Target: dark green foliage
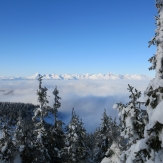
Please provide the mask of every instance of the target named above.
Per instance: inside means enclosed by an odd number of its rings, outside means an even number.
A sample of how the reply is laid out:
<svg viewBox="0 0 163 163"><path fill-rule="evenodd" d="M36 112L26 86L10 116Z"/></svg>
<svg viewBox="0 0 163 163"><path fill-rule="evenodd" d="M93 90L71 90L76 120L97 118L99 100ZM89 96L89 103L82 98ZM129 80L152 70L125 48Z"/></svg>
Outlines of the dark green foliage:
<svg viewBox="0 0 163 163"><path fill-rule="evenodd" d="M158 136L153 136L155 137L151 137L151 139L149 139L147 143L151 149L154 149L157 153L161 148L161 143L163 142L160 141Z"/></svg>
<svg viewBox="0 0 163 163"><path fill-rule="evenodd" d="M131 100L130 102L125 105L124 105L120 103L114 106L120 113L120 123L121 133L120 135L124 138L119 141L124 145L120 145L119 148L122 152L123 158L121 159L125 162L129 156L127 155L129 154L124 152L127 150L133 150L129 148L131 147L131 146L137 143L137 140L145 138L144 137L144 132L145 126L148 122L148 115L146 111L146 110L141 109L141 105L144 105L144 102L141 102L137 100L141 97L141 92L140 92L136 89L128 84L129 87L128 88L129 92L131 93L129 97ZM136 155L136 160L137 160L141 161L141 157L142 153L140 152L139 154L139 151ZM120 148L123 146L125 148Z"/></svg>
<svg viewBox="0 0 163 163"><path fill-rule="evenodd" d="M160 87L156 89L153 89L153 87L151 85L148 89L148 86L146 92L145 90L145 95L147 95L149 97L146 101L145 106L151 105L153 109L157 106L160 100L163 99L163 94L162 96L163 91L163 87Z"/></svg>
<svg viewBox="0 0 163 163"><path fill-rule="evenodd" d="M151 149L155 149L153 150L158 151L162 148L161 147L162 142L160 141L158 136L161 131L163 128L163 124L160 124L158 121L154 126L154 127L149 130L148 129L148 134L151 135L153 133L157 133L152 135L154 136L151 136L148 142L147 143Z"/></svg>
<svg viewBox="0 0 163 163"><path fill-rule="evenodd" d="M43 76L41 76L38 78L39 84L39 89L37 90L38 100L39 104L40 102L41 107L46 107L46 104L49 103L47 99L47 90L49 90L45 87L42 87L42 80Z"/></svg>
<svg viewBox="0 0 163 163"><path fill-rule="evenodd" d="M129 97L131 100L128 104L125 105L127 106L121 105L121 111L124 108L130 107L129 111L124 113L123 114L123 119L121 119L122 125L123 123L122 127L125 131L126 129L129 130L126 127L126 121L127 117L130 117L132 119L133 125L134 127L130 133L125 132L129 135L129 140L130 138L134 140L133 143L135 143L136 138L133 139L132 136L133 138L133 133L137 133L139 138L140 139L144 137L144 135L143 133L145 125L144 118L146 115L147 114L146 111L141 109L140 106L144 104L144 102L141 102L137 100L141 97L141 92L137 92L139 91L136 89L134 91L134 87L133 87L128 84L128 89L131 94ZM129 147L131 144L128 146Z"/></svg>
<svg viewBox="0 0 163 163"><path fill-rule="evenodd" d="M89 150L87 146L85 145L87 144L86 139L86 132L83 126L83 124L81 120L79 120L79 118L75 113L74 108L72 111L72 117L70 122L66 128L66 132L65 145L66 145L64 149L65 159L65 163L74 163L78 162L79 163L83 163L88 162L88 154Z"/></svg>
<svg viewBox="0 0 163 163"><path fill-rule="evenodd" d="M153 70L156 69L157 60L156 59L156 55L155 55L148 60L148 61L153 64L152 65L151 67L149 67L149 70Z"/></svg>
<svg viewBox="0 0 163 163"><path fill-rule="evenodd" d="M149 47L152 45L155 45L156 43L156 37L154 37L148 42L149 44L148 48Z"/></svg>
<svg viewBox="0 0 163 163"><path fill-rule="evenodd" d="M97 163L100 163L103 158L105 157L105 153L107 152L111 145L113 141L117 141L118 137L120 136L120 132L118 131L118 127L116 121L116 119L113 120L112 118L107 116L106 111L106 109L103 114L102 122L99 128L96 130L95 135L95 141L94 156L93 160Z"/></svg>
<svg viewBox="0 0 163 163"><path fill-rule="evenodd" d="M95 146L95 135L92 133L87 133L86 136L86 145L88 149L88 157L91 163L92 162L93 162L94 157L94 153L93 153Z"/></svg>
<svg viewBox="0 0 163 163"><path fill-rule="evenodd" d="M51 157L48 149L51 144L51 135L49 131L46 127L46 123L44 119L45 119L48 114L49 110L48 109L47 102L48 104L47 95L47 90L48 90L45 86L43 89L42 84L42 80L43 76L41 76L38 78L39 84L39 89L37 90L38 100L40 107L34 110L34 117L32 118L35 123L34 131L35 137L36 138L34 142L34 146L36 149L35 153L37 153L35 156L34 162L44 163L45 162L50 163L51 159Z"/></svg>
<svg viewBox="0 0 163 163"><path fill-rule="evenodd" d="M140 151L136 153L135 152L136 156L135 155L137 163L138 161L141 163L145 163L143 162L147 160L145 159L149 159L151 157L149 153L150 153L150 149L146 150L148 149L145 149L141 150ZM140 162L140 161L141 161L142 162Z"/></svg>
<svg viewBox="0 0 163 163"><path fill-rule="evenodd" d="M8 120L8 124L11 125L16 125L17 121L17 118L19 117L19 113L21 110L22 118L32 117L33 115L33 110L39 107L38 105L34 105L29 103L21 103L5 102L0 102L0 118L1 122L6 121L7 118ZM4 116L5 114L5 118Z"/></svg>
<svg viewBox="0 0 163 163"><path fill-rule="evenodd" d="M136 88L134 93L133 89L134 91L134 87L133 87L128 84L128 88L126 88L130 91L128 92L131 92L131 95L128 97L132 100L129 102L134 104L135 107L137 103L137 101L141 96L141 92L138 92L138 90Z"/></svg>
<svg viewBox="0 0 163 163"><path fill-rule="evenodd" d="M148 131L149 136L152 132L155 132L158 136L159 132L163 129L163 124L162 124L158 122L155 122L157 123L153 126L154 127L149 130Z"/></svg>
<svg viewBox="0 0 163 163"><path fill-rule="evenodd" d="M30 119L29 123L31 120L33 114L33 110L39 106L37 106L32 104L16 103L4 102L0 102L0 122L1 130L3 133L3 135L1 139L0 140L0 146L1 150L6 146L6 150L4 150L4 152L1 151L1 159L7 160L10 161L15 157L15 152L16 154L19 150L19 147L22 141L22 139L26 139L22 136L20 137L19 138L19 143L16 141L15 136L17 132L17 128L16 128L18 120L19 114L21 111L21 117L23 118L23 122L25 122L27 119ZM24 123L22 129L24 129L28 126L26 125L28 124ZM31 125L31 129L33 129L32 127ZM28 134L30 133L28 132L27 132ZM20 136L20 132L19 135ZM31 138L32 140L32 137Z"/></svg>
<svg viewBox="0 0 163 163"><path fill-rule="evenodd" d="M61 156L63 155L62 152L63 152L62 149L63 149L65 145L64 140L65 137L62 126L63 126L63 122L60 120L56 120L54 125L52 126L51 127L49 130L50 137L48 138L50 139L47 148L51 157L51 161L53 162L54 161L57 163L62 163L64 162L64 158Z"/></svg>
<svg viewBox="0 0 163 163"><path fill-rule="evenodd" d="M0 139L0 158L5 161L9 161L13 160L14 156L14 152L16 151L16 147L12 139L12 129L13 131L12 127L11 127L6 123L4 123L1 127L1 131L3 136Z"/></svg>
<svg viewBox="0 0 163 163"><path fill-rule="evenodd" d="M54 97L54 101L53 108L50 109L51 113L53 114L54 120L54 124L50 127L49 131L51 136L49 137L51 138L50 143L47 149L48 149L49 152L51 157L51 161L54 162L58 163L62 163L64 162L64 158L62 156L62 149L63 149L65 145L64 140L65 136L64 134L63 127L64 123L60 120L58 118L58 109L61 105L60 101L59 100L61 99L58 94L59 94L59 90L58 92L57 88L56 86L53 92Z"/></svg>
<svg viewBox="0 0 163 163"><path fill-rule="evenodd" d="M29 118L22 119L21 114L20 112L19 118L15 132L15 135L14 135L16 142L17 149L20 153L20 155L22 159L22 163L26 163L30 162L29 163L33 161L34 159L34 151L36 150L34 146L33 147L34 142L36 139L34 133L33 134L34 125L33 121Z"/></svg>

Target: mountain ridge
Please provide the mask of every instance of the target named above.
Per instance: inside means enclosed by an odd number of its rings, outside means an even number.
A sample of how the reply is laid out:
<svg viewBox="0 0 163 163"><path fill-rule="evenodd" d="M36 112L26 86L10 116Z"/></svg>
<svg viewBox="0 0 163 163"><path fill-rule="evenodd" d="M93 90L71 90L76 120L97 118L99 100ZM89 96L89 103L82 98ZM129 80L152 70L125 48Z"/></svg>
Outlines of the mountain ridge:
<svg viewBox="0 0 163 163"><path fill-rule="evenodd" d="M134 75L128 74L124 75L118 74L119 75L110 73L104 74L98 73L100 74L87 74L89 73L81 75L75 74L44 74L43 77L44 80L83 80L87 79L96 80L119 80L117 79L126 80L151 80L152 78L142 74L132 74ZM37 80L41 74L37 73L32 76L26 77L0 77L0 80Z"/></svg>

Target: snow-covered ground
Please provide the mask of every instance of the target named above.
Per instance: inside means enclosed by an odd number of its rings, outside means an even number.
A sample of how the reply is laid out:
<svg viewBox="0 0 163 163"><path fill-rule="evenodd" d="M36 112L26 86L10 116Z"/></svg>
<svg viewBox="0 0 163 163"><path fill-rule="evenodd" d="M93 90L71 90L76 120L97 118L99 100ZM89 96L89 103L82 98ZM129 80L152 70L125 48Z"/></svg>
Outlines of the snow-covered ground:
<svg viewBox="0 0 163 163"><path fill-rule="evenodd" d="M102 161L101 163L121 163L119 158L120 152L120 151L116 143L114 141L110 148L110 150L114 151L114 154L110 157L105 157Z"/></svg>

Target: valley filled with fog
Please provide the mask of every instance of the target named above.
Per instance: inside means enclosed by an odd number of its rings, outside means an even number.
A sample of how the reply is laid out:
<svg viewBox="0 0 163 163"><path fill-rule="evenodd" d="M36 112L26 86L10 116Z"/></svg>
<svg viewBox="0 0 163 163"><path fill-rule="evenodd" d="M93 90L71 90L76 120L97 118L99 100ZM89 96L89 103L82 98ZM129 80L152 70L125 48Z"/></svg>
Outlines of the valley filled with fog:
<svg viewBox="0 0 163 163"><path fill-rule="evenodd" d="M84 126L88 132L93 132L100 124L102 116L105 108L107 113L107 114L113 117L118 117L118 113L112 108L113 104L121 102L125 104L129 102L129 93L127 89L129 84L138 90L142 92L142 96L139 101L143 101L143 95L144 91L147 87L149 80L44 80L42 85L48 88L48 95L49 105L52 106L54 101L54 97L52 93L56 85L59 91L59 95L62 99L61 100L61 107L59 108L60 116L66 124L70 121L72 108L74 108L77 115L83 120ZM0 80L0 102L19 102L26 103L39 104L37 101L37 97L36 93L38 88L38 80Z"/></svg>

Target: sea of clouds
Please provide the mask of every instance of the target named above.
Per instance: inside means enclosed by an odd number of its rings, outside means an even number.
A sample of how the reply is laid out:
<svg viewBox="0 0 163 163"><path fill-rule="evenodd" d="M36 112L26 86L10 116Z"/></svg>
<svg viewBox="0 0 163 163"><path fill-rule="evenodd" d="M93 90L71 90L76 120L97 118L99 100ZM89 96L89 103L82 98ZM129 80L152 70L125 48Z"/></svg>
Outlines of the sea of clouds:
<svg viewBox="0 0 163 163"><path fill-rule="evenodd" d="M148 87L149 80L90 80L62 80L64 81L58 80L43 80L42 85L48 87L48 95L49 105L52 106L54 101L54 97L52 93L56 85L59 91L59 95L62 99L61 100L61 107L59 108L60 116L66 124L70 121L72 108L74 108L76 113L82 120L86 129L90 132L93 132L100 125L102 116L105 108L108 115L113 117L117 117L118 113L112 108L113 104L121 102L125 104L129 102L129 93L127 89L128 85L129 84L137 89L142 92L142 96L139 101L143 101L143 96L144 90ZM36 93L38 88L38 80L5 80L0 82L0 101L7 102L18 102L38 104L37 97Z"/></svg>

